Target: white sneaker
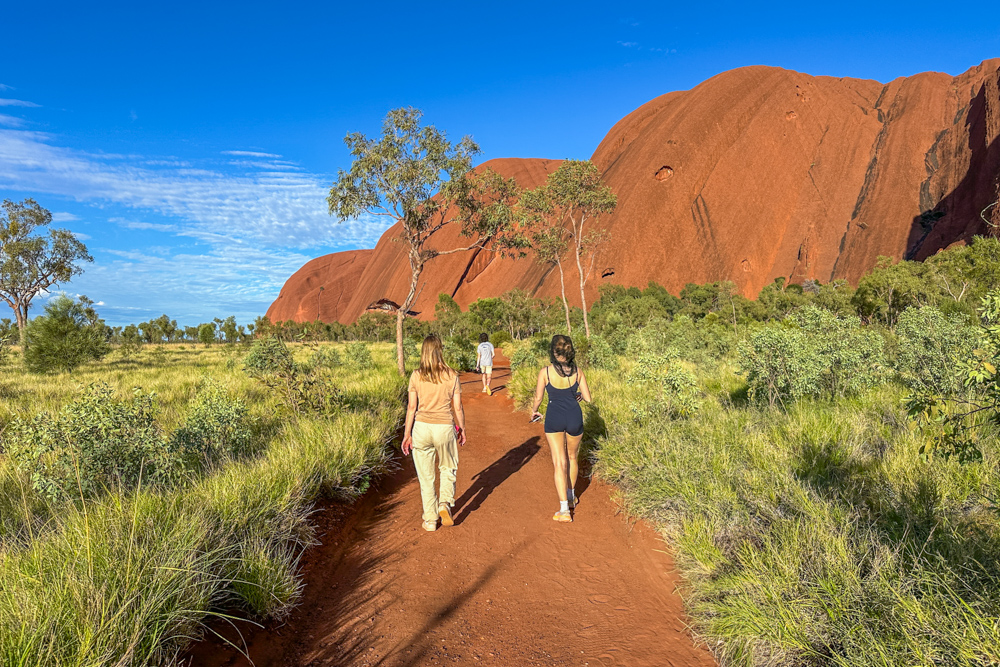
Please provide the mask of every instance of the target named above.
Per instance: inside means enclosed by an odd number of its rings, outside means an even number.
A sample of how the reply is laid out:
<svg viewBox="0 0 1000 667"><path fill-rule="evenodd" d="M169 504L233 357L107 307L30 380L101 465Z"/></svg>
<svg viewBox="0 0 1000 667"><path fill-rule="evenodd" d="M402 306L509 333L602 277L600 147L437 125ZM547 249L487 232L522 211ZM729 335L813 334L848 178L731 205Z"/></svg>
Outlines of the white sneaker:
<svg viewBox="0 0 1000 667"><path fill-rule="evenodd" d="M437 520L433 521L424 521L422 524L423 529L428 532L432 532L436 531L437 527Z"/></svg>

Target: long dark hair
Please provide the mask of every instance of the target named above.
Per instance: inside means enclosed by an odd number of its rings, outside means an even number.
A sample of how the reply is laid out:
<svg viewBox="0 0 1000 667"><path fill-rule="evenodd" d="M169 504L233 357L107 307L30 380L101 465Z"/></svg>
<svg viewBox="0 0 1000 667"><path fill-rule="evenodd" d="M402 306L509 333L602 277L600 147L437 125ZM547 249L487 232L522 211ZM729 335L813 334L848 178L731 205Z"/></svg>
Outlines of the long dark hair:
<svg viewBox="0 0 1000 667"><path fill-rule="evenodd" d="M549 352L550 362L560 376L565 377L569 377L576 373L575 354L575 349L572 341L569 336L561 335L554 335L551 340ZM557 355L566 361L560 361L556 359Z"/></svg>

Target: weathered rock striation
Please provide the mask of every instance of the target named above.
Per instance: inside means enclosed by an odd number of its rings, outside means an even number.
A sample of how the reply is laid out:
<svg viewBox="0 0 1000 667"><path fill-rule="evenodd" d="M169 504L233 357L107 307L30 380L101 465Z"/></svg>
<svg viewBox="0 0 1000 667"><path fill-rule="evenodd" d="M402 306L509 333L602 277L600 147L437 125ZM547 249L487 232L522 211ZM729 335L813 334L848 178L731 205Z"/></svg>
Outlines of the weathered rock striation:
<svg viewBox="0 0 1000 667"><path fill-rule="evenodd" d="M1000 59L992 59L956 77L940 73L922 73L883 84L869 80L812 76L774 67L747 67L723 73L688 91L668 93L645 104L618 122L597 148L592 158L619 199L618 210L601 223L611 232L587 289L592 299L604 282L643 286L652 279L676 293L685 283L731 280L749 297L776 278L857 281L882 255L920 260L977 234L992 234L1000 223L1000 205L987 211L988 226L979 213L998 196L1000 177ZM462 305L518 287L543 298L559 294L558 274L530 257L513 261L474 251L432 259L425 271L414 311L431 318L438 293L450 293ZM409 270L393 226L371 253L357 280L355 261L348 264L351 280L331 273L323 299L337 292L338 311L320 317L350 322L380 297L402 302L409 285ZM538 186L560 163L554 160L506 159L484 163L528 188ZM305 278L321 275L308 272L311 262L289 279L271 310L284 315L294 310L278 303L302 295L291 319L314 319L313 293L298 286ZM434 245L442 249L463 245L457 229L436 235ZM568 261L567 281L576 286L575 263Z"/></svg>

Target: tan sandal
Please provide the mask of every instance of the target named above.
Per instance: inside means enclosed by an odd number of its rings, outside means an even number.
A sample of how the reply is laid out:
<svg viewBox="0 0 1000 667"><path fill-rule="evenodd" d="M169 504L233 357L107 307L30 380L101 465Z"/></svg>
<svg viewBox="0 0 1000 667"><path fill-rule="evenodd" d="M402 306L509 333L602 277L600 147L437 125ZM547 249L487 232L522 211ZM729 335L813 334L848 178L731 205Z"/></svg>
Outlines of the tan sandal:
<svg viewBox="0 0 1000 667"><path fill-rule="evenodd" d="M553 520L559 522L565 523L569 523L573 521L572 514L568 511L560 511L556 512L553 516Z"/></svg>

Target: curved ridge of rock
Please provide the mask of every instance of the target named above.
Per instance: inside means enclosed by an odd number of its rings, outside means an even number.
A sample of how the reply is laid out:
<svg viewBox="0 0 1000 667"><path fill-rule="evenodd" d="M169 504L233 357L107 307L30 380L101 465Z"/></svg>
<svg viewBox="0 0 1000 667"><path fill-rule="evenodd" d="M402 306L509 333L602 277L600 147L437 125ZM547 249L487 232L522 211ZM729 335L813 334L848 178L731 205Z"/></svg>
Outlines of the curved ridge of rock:
<svg viewBox="0 0 1000 667"><path fill-rule="evenodd" d="M266 315L272 322L287 321L310 322L318 319L327 322L342 321L346 313L346 305L355 293L358 282L374 251L370 249L344 251L326 255L309 261L287 280L278 297L269 308Z"/></svg>
<svg viewBox="0 0 1000 667"><path fill-rule="evenodd" d="M686 283L731 280L749 297L776 278L858 281L882 255L920 260L977 234L995 234L1000 222L1000 205L986 211L988 225L979 215L1000 193L1000 58L986 61L956 77L941 73L923 73L882 84L871 80L813 76L773 67L745 67L720 74L687 91L670 92L641 106L613 126L592 156L618 200L618 209L601 223L611 232L586 290L591 303L603 282L643 286L653 279L676 294ZM559 275L530 257L515 261L472 251L433 259L424 270L414 311L429 319L439 292L451 294L461 306L519 287L538 297L559 295ZM409 269L394 226L384 233L352 289L336 319L350 323L379 297L402 302L409 287ZM484 163L529 189L542 183L560 161L535 159L500 159ZM430 245L443 249L463 245L457 229L446 229ZM566 261L567 294L578 295L575 262Z"/></svg>

